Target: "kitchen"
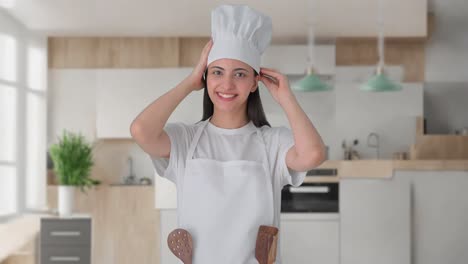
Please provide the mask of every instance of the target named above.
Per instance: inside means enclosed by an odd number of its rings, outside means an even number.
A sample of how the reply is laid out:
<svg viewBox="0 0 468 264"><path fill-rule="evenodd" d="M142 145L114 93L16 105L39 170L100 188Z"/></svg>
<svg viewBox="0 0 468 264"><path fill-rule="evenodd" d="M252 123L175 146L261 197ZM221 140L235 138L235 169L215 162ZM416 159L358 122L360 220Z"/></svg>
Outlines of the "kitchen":
<svg viewBox="0 0 468 264"><path fill-rule="evenodd" d="M272 43L262 58L262 64L287 74L291 84L301 81L310 62L306 59L313 54L313 63L318 75L332 89L316 92L293 91L300 104L319 131L328 148L327 160L308 174L302 187L284 189L283 203L293 205L283 211L280 234L283 240L280 249L285 263L453 263L465 263L467 258L468 234L464 227L467 220L468 152L468 80L464 71L467 67L468 20L462 15L468 13L468 4L463 1L383 1L387 9L379 16L378 1L360 0L346 3L347 13L336 11L336 1L317 1L275 3L241 1L272 16L274 32ZM216 1L202 1L196 5L180 2L143 1L136 3L99 1L78 3L19 1L0 1L0 112L1 132L0 171L4 178L0 185L0 263L37 263L44 254L41 242L41 216L57 213L59 189L51 158L46 155L64 129L82 133L93 145L94 164L90 177L101 182L85 194L75 191L73 213L90 227L90 243L79 246L86 247L92 263L180 263L165 244L168 233L176 227L176 189L172 183L155 174L150 158L130 137L129 124L142 109L189 74L210 34L209 11L217 5ZM386 76L403 88L398 91L375 93L359 89L375 74L379 57L379 21L385 25L384 59ZM202 93L192 93L171 116L169 122L195 123L201 119ZM271 126L290 126L286 117L264 86L260 84L264 108ZM314 2L315 26L308 26L306 12Z"/></svg>

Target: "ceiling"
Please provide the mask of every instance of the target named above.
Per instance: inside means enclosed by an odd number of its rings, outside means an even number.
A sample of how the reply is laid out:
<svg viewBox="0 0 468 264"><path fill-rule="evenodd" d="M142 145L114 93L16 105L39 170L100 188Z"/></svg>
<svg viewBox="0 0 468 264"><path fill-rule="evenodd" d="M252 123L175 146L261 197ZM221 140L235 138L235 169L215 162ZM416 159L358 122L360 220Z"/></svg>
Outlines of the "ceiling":
<svg viewBox="0 0 468 264"><path fill-rule="evenodd" d="M208 0L39 0L0 0L0 5L29 28L53 36L209 36L211 31L210 24L210 11L221 3L246 4L271 16L273 21L273 38L299 38L307 36L307 24L313 16L316 24L315 31L318 38L324 38L341 36L358 37L375 37L377 29L377 0L315 0L313 9L310 1L304 0L281 1L277 0L224 1ZM386 0L385 7L385 31L387 36L408 37L422 37L426 35L427 0Z"/></svg>

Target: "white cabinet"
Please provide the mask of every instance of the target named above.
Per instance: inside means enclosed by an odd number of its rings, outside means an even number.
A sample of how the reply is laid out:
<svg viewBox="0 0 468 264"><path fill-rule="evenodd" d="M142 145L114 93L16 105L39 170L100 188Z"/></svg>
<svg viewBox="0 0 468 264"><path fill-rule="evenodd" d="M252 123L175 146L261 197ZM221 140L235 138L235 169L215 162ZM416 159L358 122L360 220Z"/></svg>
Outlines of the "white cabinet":
<svg viewBox="0 0 468 264"><path fill-rule="evenodd" d="M468 182L468 171L452 171L448 170L430 171L425 170L419 171L410 170L406 171L394 171L397 179L403 178L411 180L412 200L412 231L411 229L413 243L412 264L467 263L468 257L468 250L466 250L468 243L468 232L466 227L468 222L468 194L467 190Z"/></svg>
<svg viewBox="0 0 468 264"><path fill-rule="evenodd" d="M159 69L105 69L97 71L97 88L96 111L97 138L130 138L130 127L131 123L139 113L143 111L146 107L160 96L167 92L179 83L191 73L192 68L163 68ZM168 122L182 122L193 123L201 119L202 111L203 91L197 91L190 94L183 100L169 118Z"/></svg>
<svg viewBox="0 0 468 264"><path fill-rule="evenodd" d="M282 263L307 264L317 263L324 264L339 264L339 218L338 214L292 213L281 213L280 234L280 241L279 248L281 252Z"/></svg>
<svg viewBox="0 0 468 264"><path fill-rule="evenodd" d="M167 243L167 238L170 232L177 228L178 228L177 217L177 210L160 210L160 250L161 254L159 263L164 264L180 264L181 262L170 250Z"/></svg>
<svg viewBox="0 0 468 264"><path fill-rule="evenodd" d="M411 259L410 232L410 186L408 178L378 179L351 179L341 178L340 183L340 208L341 264L372 264L376 263L385 264L397 263L402 264L409 264Z"/></svg>

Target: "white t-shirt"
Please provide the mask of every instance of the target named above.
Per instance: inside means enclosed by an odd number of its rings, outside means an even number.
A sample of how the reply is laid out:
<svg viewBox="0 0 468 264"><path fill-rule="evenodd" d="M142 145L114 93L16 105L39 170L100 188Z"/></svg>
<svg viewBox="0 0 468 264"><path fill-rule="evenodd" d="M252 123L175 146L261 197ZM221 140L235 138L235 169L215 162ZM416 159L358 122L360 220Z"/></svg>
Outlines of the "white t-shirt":
<svg viewBox="0 0 468 264"><path fill-rule="evenodd" d="M195 150L193 158L207 158L221 161L236 160L245 160L262 162L262 158L264 157L265 147L256 134L256 128L251 120L249 123L240 128L232 129L228 129L217 127L210 122L206 126L201 135ZM270 127L266 125L260 128L265 143L272 180L274 201L274 224L280 229L281 195L281 191L284 185L290 184L296 187L302 184L306 175L306 171L300 172L289 169L286 164L286 155L288 151L294 144L294 140L292 132L289 128L283 126L279 127ZM152 158L153 165L158 175L166 178L176 184L176 188L184 175L187 153L196 132L203 123L190 124L178 123L167 123L164 128L170 139L171 143L170 158ZM280 239L279 237L277 253L279 257L276 263L281 263L281 259L279 255L280 249Z"/></svg>

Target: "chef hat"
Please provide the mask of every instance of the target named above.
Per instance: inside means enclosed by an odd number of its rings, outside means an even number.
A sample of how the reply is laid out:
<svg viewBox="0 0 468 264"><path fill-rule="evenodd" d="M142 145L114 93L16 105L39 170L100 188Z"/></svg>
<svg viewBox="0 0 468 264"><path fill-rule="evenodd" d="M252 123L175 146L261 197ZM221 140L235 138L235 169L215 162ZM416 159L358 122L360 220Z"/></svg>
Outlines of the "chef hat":
<svg viewBox="0 0 468 264"><path fill-rule="evenodd" d="M260 68L260 60L261 56L270 43L272 32L272 25L271 18L245 5L221 5L214 9L211 14L211 21L213 45L208 57L207 65L216 60L224 58L237 59L249 65L259 74Z"/></svg>

